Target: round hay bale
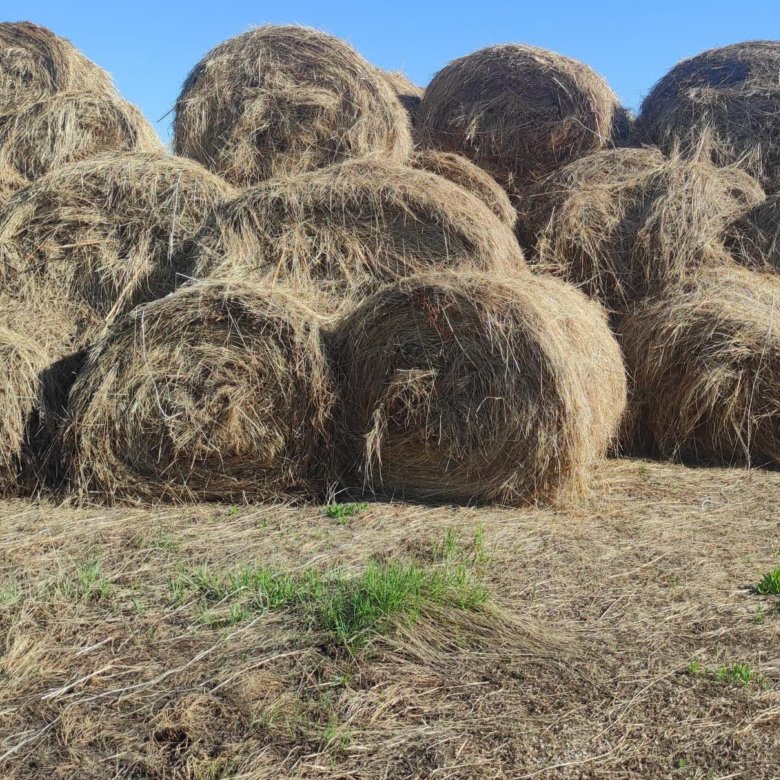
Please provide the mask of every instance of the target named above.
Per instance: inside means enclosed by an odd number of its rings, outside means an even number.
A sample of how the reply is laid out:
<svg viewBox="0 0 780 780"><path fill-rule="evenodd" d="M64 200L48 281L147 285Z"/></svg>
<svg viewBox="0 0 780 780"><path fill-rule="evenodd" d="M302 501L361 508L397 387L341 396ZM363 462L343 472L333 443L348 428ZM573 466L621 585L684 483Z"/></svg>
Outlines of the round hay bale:
<svg viewBox="0 0 780 780"><path fill-rule="evenodd" d="M336 325L334 347L342 382L343 410L338 451L344 456L343 472L370 490L394 495L452 501L516 503L561 498L582 492L593 464L601 458L615 435L625 404L625 377L620 351L600 307L570 286L552 278L529 275L521 281L500 282L484 274L439 273L414 277L384 287Z"/></svg>
<svg viewBox="0 0 780 780"><path fill-rule="evenodd" d="M114 323L92 350L69 396L68 423L62 438L62 452L77 491L86 498L109 503L118 500L281 500L314 496L324 490L330 412L334 396L314 314L290 296L243 284L197 283L182 288L164 298L139 307Z"/></svg>
<svg viewBox="0 0 780 780"><path fill-rule="evenodd" d="M550 51L527 45L506 44L487 48L453 61L437 73L425 91L417 116L416 129L420 145L463 154L488 171L504 186L514 192L522 189L530 182L588 153L621 142L627 133L627 114L621 107L616 96L602 78L585 64Z"/></svg>
<svg viewBox="0 0 780 780"><path fill-rule="evenodd" d="M27 179L34 180L54 169L107 152L139 151L164 153L163 145L150 124L136 107L113 95L94 92L63 92L39 101L0 122L0 164L13 170Z"/></svg>
<svg viewBox="0 0 780 780"><path fill-rule="evenodd" d="M623 312L628 305L699 266L723 263L726 253L721 242L723 229L735 215L765 198L760 185L743 171L733 168L717 168L706 162L663 157L659 151L647 148L607 150L583 157L548 177L530 190L520 209L521 242L531 245L539 267L581 287L612 311Z"/></svg>
<svg viewBox="0 0 780 780"><path fill-rule="evenodd" d="M668 288L662 296L643 303L621 321L620 330L629 373L633 378L632 407L633 429L649 439L652 446L664 457L700 463L761 465L780 462L780 330L776 321L780 305L780 279L772 275L764 275L735 266L703 270L682 283Z"/></svg>
<svg viewBox="0 0 780 780"><path fill-rule="evenodd" d="M428 171L449 180L473 194L483 201L498 218L513 230L517 219L517 213L507 193L489 173L475 165L462 155L430 149L422 149L415 151L410 159L410 165L415 168Z"/></svg>
<svg viewBox="0 0 780 780"><path fill-rule="evenodd" d="M378 69L379 74L391 89L407 113L413 126L415 117L421 101L424 89L413 83L403 72Z"/></svg>
<svg viewBox="0 0 780 780"><path fill-rule="evenodd" d="M189 259L194 277L236 276L273 283L279 282L309 295L321 311L336 311L373 286L424 271L452 269L488 271L500 275L525 270L523 254L512 232L476 197L441 177L401 165L357 160L294 178L272 181L246 190L220 209L192 246Z"/></svg>
<svg viewBox="0 0 780 780"><path fill-rule="evenodd" d="M685 155L708 155L716 165L740 165L755 177L770 191L780 187L780 135L777 130L777 116L780 112L780 41L752 41L709 50L679 63L656 84L643 102L633 135L639 142L654 144L667 151L677 148Z"/></svg>
<svg viewBox="0 0 780 780"><path fill-rule="evenodd" d="M0 215L0 289L43 314L53 305L66 311L62 345L65 350L85 345L99 332L105 321L139 303L166 294L177 285L175 258L182 245L199 231L218 203L236 194L231 186L192 161L161 154L106 154L61 168L42 177L14 196Z"/></svg>
<svg viewBox="0 0 780 780"><path fill-rule="evenodd" d="M240 187L258 183L267 179L314 170L351 157L375 155L402 162L411 152L410 126L405 111L377 70L344 42L316 30L294 26L264 26L223 42L205 56L190 73L177 100L174 124L174 152L195 159Z"/></svg>
<svg viewBox="0 0 780 780"><path fill-rule="evenodd" d="M738 261L746 266L759 270L770 272L780 272L780 192L776 192L757 205L741 214L726 230L726 242Z"/></svg>
<svg viewBox="0 0 780 780"><path fill-rule="evenodd" d="M1 22L0 27L0 117L18 110L46 97L62 91L84 91L112 95L116 92L109 74L82 54L67 40L56 35L48 29L29 22Z"/></svg>

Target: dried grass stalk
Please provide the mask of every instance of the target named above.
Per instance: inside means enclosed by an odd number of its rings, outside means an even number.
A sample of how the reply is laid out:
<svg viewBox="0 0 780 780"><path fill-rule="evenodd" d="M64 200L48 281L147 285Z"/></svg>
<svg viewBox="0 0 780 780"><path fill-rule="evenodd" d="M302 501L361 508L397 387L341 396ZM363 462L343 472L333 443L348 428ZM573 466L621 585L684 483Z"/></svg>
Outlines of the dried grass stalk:
<svg viewBox="0 0 780 780"><path fill-rule="evenodd" d="M414 125L415 118L424 92L423 88L415 84L402 71L390 71L378 69L379 74L391 89L409 116L410 122Z"/></svg>
<svg viewBox="0 0 780 780"><path fill-rule="evenodd" d="M760 203L738 216L726 230L726 240L729 247L739 262L747 266L761 271L774 272L780 271L780 192L775 192Z"/></svg>

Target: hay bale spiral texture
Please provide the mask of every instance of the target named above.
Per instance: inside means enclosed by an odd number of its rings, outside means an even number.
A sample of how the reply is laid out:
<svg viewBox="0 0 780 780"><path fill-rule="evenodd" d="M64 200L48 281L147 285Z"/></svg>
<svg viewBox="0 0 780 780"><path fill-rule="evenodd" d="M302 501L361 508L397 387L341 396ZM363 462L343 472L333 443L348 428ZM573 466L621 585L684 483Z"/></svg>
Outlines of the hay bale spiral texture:
<svg viewBox="0 0 780 780"><path fill-rule="evenodd" d="M500 282L484 274L441 273L412 277L381 289L335 326L334 341L344 398L339 451L344 457L343 470L349 482L363 482L368 490L408 497L465 502L491 501L512 503L561 498L581 492L593 464L602 457L616 432L625 403L625 378L621 354L599 306L571 287L553 278L528 276L519 281Z"/></svg>
<svg viewBox="0 0 780 780"><path fill-rule="evenodd" d="M306 172L352 157L375 155L402 162L412 150L408 116L382 76L346 43L316 30L293 26L263 26L223 42L205 56L190 73L177 100L174 127L174 152L197 160L238 186L246 186L280 176Z"/></svg>
<svg viewBox="0 0 780 780"><path fill-rule="evenodd" d="M100 501L173 500L280 500L313 496L324 488L323 462L326 452L333 393L314 315L290 296L247 285L200 283L184 287L164 298L139 307L115 323L111 330L96 344L69 396L68 418L60 447L78 494Z"/></svg>

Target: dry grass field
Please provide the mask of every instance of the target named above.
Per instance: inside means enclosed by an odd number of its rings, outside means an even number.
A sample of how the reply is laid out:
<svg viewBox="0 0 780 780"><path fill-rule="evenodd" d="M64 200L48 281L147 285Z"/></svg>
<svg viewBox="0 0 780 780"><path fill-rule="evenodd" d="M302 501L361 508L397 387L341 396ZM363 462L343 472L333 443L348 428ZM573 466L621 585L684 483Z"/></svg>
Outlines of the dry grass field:
<svg viewBox="0 0 780 780"><path fill-rule="evenodd" d="M5 778L500 778L780 778L780 596L780 577L763 579L780 566L780 472L690 468L618 459L603 465L588 503L575 510L475 508L381 503L328 509L211 505L142 510L62 507L45 502L5 501L0 508L0 775Z"/></svg>

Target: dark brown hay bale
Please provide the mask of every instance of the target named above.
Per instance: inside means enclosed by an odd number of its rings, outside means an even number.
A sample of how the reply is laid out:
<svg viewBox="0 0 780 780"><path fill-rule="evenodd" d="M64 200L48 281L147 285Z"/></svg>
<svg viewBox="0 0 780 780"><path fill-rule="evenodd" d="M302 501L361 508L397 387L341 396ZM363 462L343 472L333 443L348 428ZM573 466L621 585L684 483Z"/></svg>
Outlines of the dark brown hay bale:
<svg viewBox="0 0 780 780"><path fill-rule="evenodd" d="M90 91L95 93L115 95L115 89L108 73L85 57L67 40L56 35L48 29L29 22L2 22L0 26L0 116L19 110L41 99L63 91Z"/></svg>
<svg viewBox="0 0 780 780"><path fill-rule="evenodd" d="M751 464L780 463L780 332L777 325L777 314L780 309L780 280L772 275L764 275L734 266L703 270L682 283L669 288L662 296L644 303L623 319L620 327L629 374L633 376L633 430L650 438L652 444L664 457L721 464Z"/></svg>
<svg viewBox="0 0 780 780"><path fill-rule="evenodd" d="M746 266L765 271L780 272L780 192L776 192L757 205L741 214L726 230L726 242L738 261Z"/></svg>
<svg viewBox="0 0 780 780"><path fill-rule="evenodd" d="M388 85L368 62L344 42L316 30L294 26L264 26L225 41L207 54L188 76L177 101L174 125L174 148L177 154L194 158L239 186L253 185L267 179L314 170L351 157L377 155L402 162L412 150L408 117Z"/></svg>
<svg viewBox="0 0 780 780"><path fill-rule="evenodd" d="M740 165L771 191L780 185L780 135L777 128L777 117L780 112L780 41L752 41L709 50L679 63L656 84L644 101L634 129L634 137L641 142L655 144L668 152L677 147L683 154L695 156L708 154L716 165Z"/></svg>
<svg viewBox="0 0 780 780"><path fill-rule="evenodd" d="M192 161L161 154L106 154L53 171L15 195L0 215L0 290L42 313L55 306L63 311L62 350L85 346L99 331L107 320L139 303L165 294L174 288L177 280L174 259L182 244L195 236L219 202L236 194L231 186Z"/></svg>
<svg viewBox="0 0 780 780"><path fill-rule="evenodd" d="M623 139L627 128L627 117L616 96L602 78L585 64L550 51L526 45L507 44L487 48L453 61L438 73L426 89L417 115L416 126L420 145L463 154L488 171L503 185L512 191L522 189L530 182L590 152L607 147Z"/></svg>
<svg viewBox="0 0 780 780"><path fill-rule="evenodd" d="M314 315L290 296L246 284L205 283L189 285L164 298L137 308L119 320L95 346L69 396L69 421L63 437L63 452L77 490L94 500L274 500L309 497L324 490L324 472L333 391Z"/></svg>
<svg viewBox="0 0 780 780"><path fill-rule="evenodd" d="M523 241L531 244L540 267L570 281L614 311L624 311L626 306L696 267L723 262L722 231L734 216L765 197L757 182L737 168L717 168L708 163L663 157L657 150L642 148L607 150L589 155L568 165L531 189L523 202L519 219Z"/></svg>
<svg viewBox="0 0 780 780"><path fill-rule="evenodd" d="M514 230L517 213L506 192L489 173L475 165L462 155L430 149L423 149L415 152L409 160L412 167L428 171L449 180L481 199L502 222Z"/></svg>
<svg viewBox="0 0 780 780"><path fill-rule="evenodd" d="M299 177L273 181L248 189L220 209L198 238L189 256L193 277L228 276L286 284L312 297L322 311L333 311L349 303L350 295L364 295L366 287L424 271L452 269L482 270L502 275L525 269L522 251L510 230L476 197L441 177L399 165L364 160L348 162Z"/></svg>
<svg viewBox="0 0 780 780"><path fill-rule="evenodd" d="M421 101L424 89L413 83L403 72L378 69L379 74L390 87L409 116L410 121L414 124L415 117Z"/></svg>
<svg viewBox="0 0 780 780"><path fill-rule="evenodd" d="M349 479L363 478L366 489L385 493L455 501L492 501L510 503L559 498L582 491L592 465L602 457L616 432L625 402L625 378L621 354L599 306L568 285L552 278L529 275L518 281L501 282L483 274L440 273L409 278L381 289L335 327L334 346L343 382L342 440L339 447Z"/></svg>
<svg viewBox="0 0 780 780"><path fill-rule="evenodd" d="M113 95L94 92L63 92L39 101L0 121L0 165L11 169L30 180L36 179L53 169L110 151L164 152L163 145L152 127L136 107Z"/></svg>

